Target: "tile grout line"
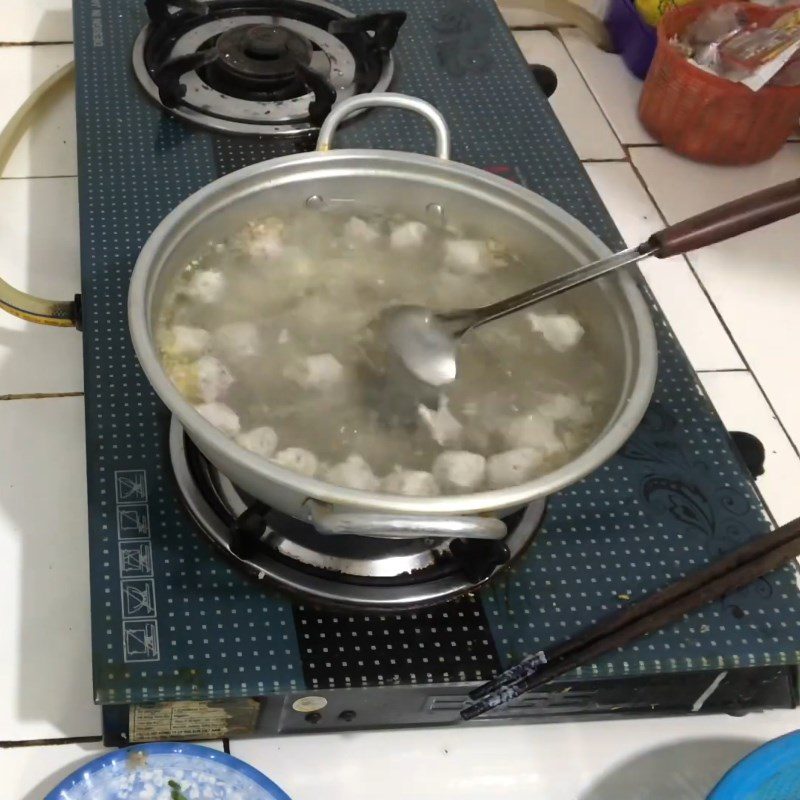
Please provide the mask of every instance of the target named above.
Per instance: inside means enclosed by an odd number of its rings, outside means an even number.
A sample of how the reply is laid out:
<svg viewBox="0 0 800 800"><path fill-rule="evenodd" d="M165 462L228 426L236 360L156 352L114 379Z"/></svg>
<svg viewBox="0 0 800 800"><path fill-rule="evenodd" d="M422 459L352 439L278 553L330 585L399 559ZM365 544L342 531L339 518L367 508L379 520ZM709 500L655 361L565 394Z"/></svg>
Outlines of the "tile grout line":
<svg viewBox="0 0 800 800"><path fill-rule="evenodd" d="M690 259L683 255L682 257L697 281L702 291L730 340L737 354L745 366L745 371L749 372L757 386L775 419L783 432L796 455L800 458L800 449L787 429L774 407L772 402L744 354L708 290L697 273ZM664 225L668 225L669 223L642 175L631 158L630 153L633 147L624 146L628 155L628 160L637 178L656 209Z"/></svg>

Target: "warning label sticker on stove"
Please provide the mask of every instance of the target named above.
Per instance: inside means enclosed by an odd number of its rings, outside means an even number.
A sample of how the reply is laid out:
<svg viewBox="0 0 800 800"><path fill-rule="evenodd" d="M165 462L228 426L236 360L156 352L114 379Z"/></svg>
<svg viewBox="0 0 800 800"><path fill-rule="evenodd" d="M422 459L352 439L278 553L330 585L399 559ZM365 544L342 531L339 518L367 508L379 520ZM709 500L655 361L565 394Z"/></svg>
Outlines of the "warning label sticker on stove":
<svg viewBox="0 0 800 800"><path fill-rule="evenodd" d="M157 621L153 620L123 620L123 644L126 663L158 661L160 657L159 650Z"/></svg>
<svg viewBox="0 0 800 800"><path fill-rule="evenodd" d="M129 742L134 743L172 739L211 739L254 732L258 716L259 703L251 697L219 701L177 701L153 704L131 706L129 714Z"/></svg>
<svg viewBox="0 0 800 800"><path fill-rule="evenodd" d="M160 659L157 619L153 553L150 541L151 534L146 471L141 469L116 470L114 476L115 484L122 622L123 659L125 663L152 662Z"/></svg>
<svg viewBox="0 0 800 800"><path fill-rule="evenodd" d="M144 470L117 470L115 473L115 481L116 497L117 503L147 502L147 491L146 474Z"/></svg>
<svg viewBox="0 0 800 800"><path fill-rule="evenodd" d="M117 515L118 533L119 539L146 538L150 537L149 507L145 504L130 504L132 505L118 506L117 511Z"/></svg>

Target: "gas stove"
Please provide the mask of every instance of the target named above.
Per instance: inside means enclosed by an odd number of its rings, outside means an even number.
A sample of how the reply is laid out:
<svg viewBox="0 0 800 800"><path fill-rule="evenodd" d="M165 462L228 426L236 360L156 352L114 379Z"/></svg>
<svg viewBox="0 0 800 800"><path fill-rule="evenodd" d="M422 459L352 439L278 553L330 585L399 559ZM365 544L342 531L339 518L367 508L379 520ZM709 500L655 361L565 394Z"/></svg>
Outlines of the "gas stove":
<svg viewBox="0 0 800 800"><path fill-rule="evenodd" d="M94 685L109 743L309 730L454 723L468 689L534 651L545 648L770 527L758 493L647 288L658 337L660 373L651 407L638 431L614 459L573 487L508 519L510 535L496 546L463 542L382 542L346 537L321 543L310 529L254 502L208 464L157 399L135 361L124 308L131 267L153 227L182 199L221 175L261 160L311 149L322 113L343 96L388 88L427 99L441 110L453 129L453 157L523 184L563 207L616 249L620 238L491 0L342 0L343 9L315 0L226 0L132 3L125 0L75 0L83 310ZM799 593L792 571L783 570L490 716L489 722L692 711L707 686L726 673L702 709L736 711L795 705ZM348 121L336 139L341 146L428 151L430 134L422 121L392 109L376 109Z"/></svg>

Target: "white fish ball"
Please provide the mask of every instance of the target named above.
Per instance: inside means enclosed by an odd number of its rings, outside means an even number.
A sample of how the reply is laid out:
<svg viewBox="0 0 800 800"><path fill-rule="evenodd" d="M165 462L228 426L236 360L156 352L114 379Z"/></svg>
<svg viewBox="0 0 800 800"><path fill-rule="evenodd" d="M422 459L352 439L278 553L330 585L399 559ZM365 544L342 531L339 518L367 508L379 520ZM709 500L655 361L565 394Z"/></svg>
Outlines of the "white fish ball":
<svg viewBox="0 0 800 800"><path fill-rule="evenodd" d="M240 430L240 421L238 415L230 407L223 403L217 402L210 402L195 406L195 409L209 422L227 436L235 436Z"/></svg>
<svg viewBox="0 0 800 800"><path fill-rule="evenodd" d="M236 437L236 441L239 445L252 452L266 458L271 457L277 448L278 438L274 428L267 426L261 426L240 434Z"/></svg>
<svg viewBox="0 0 800 800"><path fill-rule="evenodd" d="M226 280L221 271L209 269L195 271L188 280L183 290L186 295L199 302L206 303L211 303L220 299L225 291L226 284Z"/></svg>
<svg viewBox="0 0 800 800"><path fill-rule="evenodd" d="M298 473L307 477L313 477L317 471L318 465L318 460L314 453L305 449L297 447L291 447L278 451L272 459L272 461L280 466Z"/></svg>
<svg viewBox="0 0 800 800"><path fill-rule="evenodd" d="M424 223L417 221L409 221L396 226L392 231L390 237L390 244L393 249L400 250L414 249L419 247L423 244L429 228Z"/></svg>
<svg viewBox="0 0 800 800"><path fill-rule="evenodd" d="M424 471L405 470L399 469L384 478L381 482L381 490L387 493L411 496L431 497L440 494L440 489L432 473Z"/></svg>
<svg viewBox="0 0 800 800"><path fill-rule="evenodd" d="M473 491L479 488L484 481L486 468L486 460L482 455L466 451L446 451L437 456L433 464L432 472L438 484L444 489L459 492Z"/></svg>
<svg viewBox="0 0 800 800"><path fill-rule="evenodd" d="M531 479L545 456L540 450L533 448L518 448L489 457L487 464L487 477L491 488L501 488L519 485Z"/></svg>
<svg viewBox="0 0 800 800"><path fill-rule="evenodd" d="M565 352L574 347L581 341L585 332L580 322L574 317L567 314L553 313L543 314L531 311L525 315L533 331L540 334L551 347L559 352Z"/></svg>

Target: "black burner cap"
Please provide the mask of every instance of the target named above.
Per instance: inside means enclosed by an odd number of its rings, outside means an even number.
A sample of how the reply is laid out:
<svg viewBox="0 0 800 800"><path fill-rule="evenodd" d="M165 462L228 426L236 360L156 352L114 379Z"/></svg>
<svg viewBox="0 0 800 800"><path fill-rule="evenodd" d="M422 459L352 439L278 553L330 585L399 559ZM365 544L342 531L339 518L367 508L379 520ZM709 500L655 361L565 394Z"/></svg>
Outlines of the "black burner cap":
<svg viewBox="0 0 800 800"><path fill-rule="evenodd" d="M262 80L280 80L295 77L298 63L307 67L311 60L313 49L311 43L300 35L286 29L262 24L256 24L237 27L222 34L216 42L220 58L219 65L235 78Z"/></svg>

